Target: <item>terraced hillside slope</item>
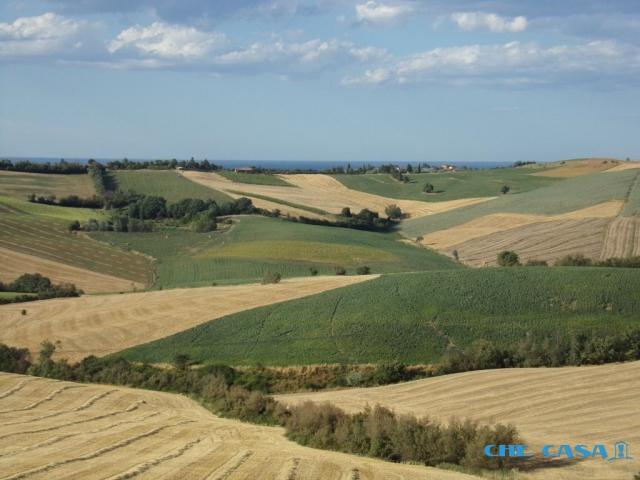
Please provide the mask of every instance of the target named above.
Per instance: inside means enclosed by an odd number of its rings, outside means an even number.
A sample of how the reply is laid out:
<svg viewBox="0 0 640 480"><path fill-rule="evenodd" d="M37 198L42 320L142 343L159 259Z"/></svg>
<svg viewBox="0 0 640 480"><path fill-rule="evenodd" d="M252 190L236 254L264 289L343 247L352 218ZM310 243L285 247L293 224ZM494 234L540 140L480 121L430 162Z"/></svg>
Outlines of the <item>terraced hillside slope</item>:
<svg viewBox="0 0 640 480"><path fill-rule="evenodd" d="M614 172L605 172L583 175L557 182L552 185L516 195L505 195L491 202L432 216L427 219L407 220L401 227L403 234L445 254L452 255L455 251L462 262L474 266L495 265L497 253L504 250L515 250L524 262L531 259L552 262L565 255L579 253L598 259L610 252L625 251L634 252L635 232L628 227L635 225L633 221L616 222L629 225L616 225L612 222L619 217L631 216L640 200L639 169L627 169ZM620 240L618 233L630 236L628 240Z"/></svg>
<svg viewBox="0 0 640 480"><path fill-rule="evenodd" d="M286 440L281 428L258 426L216 417L194 402L183 396L117 387L80 384L0 373L0 478L7 480L36 479L154 479L234 480L254 478L269 480L291 479L399 479L460 480L478 478L460 473L418 466L397 464L332 452L307 448Z"/></svg>
<svg viewBox="0 0 640 480"><path fill-rule="evenodd" d="M397 204L406 213L415 218L487 201L489 197L463 199L430 203L418 201L389 198L349 189L330 176L321 174L307 174L281 175L280 177L293 186L298 187L236 183L214 173L192 172L186 171L182 173L188 178L209 187L219 190L236 197L245 196L252 198L256 206L269 209L277 208L296 216L302 215L310 217L308 208L338 214L345 206L357 211L365 208L382 213L389 204Z"/></svg>
<svg viewBox="0 0 640 480"><path fill-rule="evenodd" d="M9 171L0 171L0 194L11 196L24 200L28 195L33 194L46 196L53 195L59 198L71 195L77 195L81 197L90 197L96 193L92 182L88 175L80 174L69 175L61 174L50 174L28 173Z"/></svg>
<svg viewBox="0 0 640 480"><path fill-rule="evenodd" d="M499 346L512 347L528 335L539 340L559 334L565 336L581 332L616 333L630 326L637 326L640 313L640 296L629 294L640 290L640 271L633 269L588 267L566 268L521 268L470 269L385 275L373 281L342 288L305 298L251 310L221 318L167 338L133 348L119 354L131 360L154 362L170 362L175 352L180 352L200 361L244 365L261 363L268 365L298 365L322 363L374 363L398 361L410 364L430 363L440 360L449 345L465 348L478 338L490 340Z"/></svg>
<svg viewBox="0 0 640 480"><path fill-rule="evenodd" d="M153 272L150 260L144 256L112 247L95 241L81 234L70 233L67 228L70 221L76 219L100 218L101 213L86 209L81 209L34 204L0 196L0 247L11 259L7 269L1 269L3 279L10 276L11 272L34 273L33 268L44 268L62 280L74 283L78 286L92 292L131 290L135 288L143 288L152 282Z"/></svg>
<svg viewBox="0 0 640 480"><path fill-rule="evenodd" d="M543 444L584 444L605 443L610 449L614 442L624 440L633 446L640 444L640 409L636 407L640 398L640 361L623 364L611 364L606 366L491 370L456 374L381 387L277 396L278 400L292 404L311 400L315 402L329 401L349 411L358 411L366 405L382 404L398 412L432 417L446 422L452 416L472 418L482 422L514 423L530 446L539 451ZM521 474L521 478L560 480L598 479L603 480L629 480L640 470L640 458L632 452L634 459L611 462L599 460L582 461L565 466L540 470L532 473Z"/></svg>
<svg viewBox="0 0 640 480"><path fill-rule="evenodd" d="M336 266L344 267L350 275L360 266L370 266L372 273L461 268L447 257L428 250L400 242L401 237L394 233L378 233L342 228L336 228L295 223L281 219L252 216L234 216L232 228L209 233L199 233L175 229L167 229L150 233L132 233L126 234L106 232L92 233L93 237L123 249L130 248L156 258L155 266L158 274L154 287L172 288L190 286L210 286L212 282L223 283L244 283L260 281L267 272L278 272L285 278L311 275L311 267L322 275L334 274Z"/></svg>
<svg viewBox="0 0 640 480"><path fill-rule="evenodd" d="M57 357L77 361L89 355L105 355L139 344L162 338L193 327L201 323L244 310L302 297L367 280L373 277L365 276L334 276L285 280L278 284L215 287L67 298L32 302L28 304L9 304L0 306L0 343L28 348L36 353L42 340L61 341L56 351Z"/></svg>
<svg viewBox="0 0 640 480"><path fill-rule="evenodd" d="M219 203L225 203L231 201L231 197L223 193L191 181L173 170L154 170L147 169L143 170L116 170L109 173L114 177L118 189L125 191L129 190L146 195L160 196L165 198L168 202L176 202L186 198L213 199Z"/></svg>

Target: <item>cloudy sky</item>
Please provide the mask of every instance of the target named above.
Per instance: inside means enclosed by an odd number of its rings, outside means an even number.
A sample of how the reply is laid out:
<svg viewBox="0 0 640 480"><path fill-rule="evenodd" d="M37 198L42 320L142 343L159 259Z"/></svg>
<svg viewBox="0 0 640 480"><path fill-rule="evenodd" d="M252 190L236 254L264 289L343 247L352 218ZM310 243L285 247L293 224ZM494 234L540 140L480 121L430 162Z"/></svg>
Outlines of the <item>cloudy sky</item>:
<svg viewBox="0 0 640 480"><path fill-rule="evenodd" d="M483 161L549 160L587 156L640 157L640 3L636 0L518 0L78 0L3 0L0 4L0 155L17 156L148 158L187 157L242 160Z"/></svg>

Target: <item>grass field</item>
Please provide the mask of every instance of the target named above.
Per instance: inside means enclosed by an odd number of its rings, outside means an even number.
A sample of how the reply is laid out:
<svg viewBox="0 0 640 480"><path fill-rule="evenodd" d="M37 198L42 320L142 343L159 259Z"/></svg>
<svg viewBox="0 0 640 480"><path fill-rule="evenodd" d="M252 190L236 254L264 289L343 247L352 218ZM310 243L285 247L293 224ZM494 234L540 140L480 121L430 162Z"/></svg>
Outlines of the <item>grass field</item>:
<svg viewBox="0 0 640 480"><path fill-rule="evenodd" d="M640 297L628 292L640 291L640 271L629 269L581 268L529 268L444 271L386 275L376 280L335 290L303 299L252 310L222 318L176 335L122 352L128 359L153 362L170 361L176 352L186 353L201 361L240 364L298 365L320 363L361 363L391 361L410 363L428 363L439 360L449 344L466 347L478 338L490 339L498 345L511 345L529 334L539 337L559 332L565 335L580 331L615 332L623 326L637 325L640 312Z"/></svg>
<svg viewBox="0 0 640 480"><path fill-rule="evenodd" d="M143 256L130 253L99 243L80 235L70 233L67 229L68 222L50 214L50 209L61 210L75 210L62 207L54 207L25 203L29 206L46 207L47 215L38 215L34 213L44 211L36 207L28 213L7 207L6 203L15 206L10 202L5 203L4 198L0 204L0 247L9 250L55 262L123 279L141 284L151 283L153 274L151 262ZM12 268L18 268L15 264Z"/></svg>
<svg viewBox="0 0 640 480"><path fill-rule="evenodd" d="M485 215L507 213L556 215L570 212L613 200L625 200L636 179L637 170L627 170L617 172L589 174L556 182L551 185L517 195L505 195L491 201L429 216L405 221L401 226L402 232L410 238L414 238L465 223Z"/></svg>
<svg viewBox="0 0 640 480"><path fill-rule="evenodd" d="M633 170L628 170L631 172L636 172L635 180L630 187L627 194L625 206L620 215L627 217L636 216L640 217L640 169L635 169Z"/></svg>
<svg viewBox="0 0 640 480"><path fill-rule="evenodd" d="M341 276L319 277L285 280L278 284L209 287L120 294L87 296L32 302L28 305L17 304L0 306L0 343L29 348L35 356L43 340L60 341L56 353L57 357L77 361L89 355L101 356L143 343L177 333L213 319L248 309L319 293L327 290L369 280L373 276ZM27 311L26 315L21 314L23 307Z"/></svg>
<svg viewBox="0 0 640 480"><path fill-rule="evenodd" d="M91 180L88 175L42 174L5 171L0 171L0 195L12 196L24 200L30 194L42 195L46 196L50 195L54 195L58 198L74 194L83 197L90 197L96 193Z"/></svg>
<svg viewBox="0 0 640 480"><path fill-rule="evenodd" d="M185 479L220 480L262 479L267 480L301 479L316 480L379 480L388 479L451 480L472 480L477 477L451 471L412 465L398 464L323 450L306 448L285 439L282 428L253 425L215 416L185 396L103 385L80 384L2 373L0 379L0 470L3 479L35 478L53 480L146 479L181 480Z"/></svg>
<svg viewBox="0 0 640 480"><path fill-rule="evenodd" d="M213 282L224 283L244 283L261 280L266 272L280 272L284 277L309 276L311 267L318 269L320 274L334 274L334 266L344 266L351 275L359 265L370 266L372 273L459 268L457 264L442 255L398 241L399 235L300 224L279 219L254 216L239 216L230 230L225 232L199 233L181 230L167 230L153 233L123 234L106 232L92 233L94 237L125 249L129 248L157 258L156 265L158 276L155 286L166 288L209 285Z"/></svg>
<svg viewBox="0 0 640 480"><path fill-rule="evenodd" d="M119 189L124 191L131 190L142 194L149 195L161 196L170 202L176 202L185 198L212 199L219 203L226 203L232 200L231 197L217 190L205 187L189 180L183 176L172 170L143 170L135 171L117 170L110 173L115 177Z"/></svg>
<svg viewBox="0 0 640 480"><path fill-rule="evenodd" d="M391 198L432 202L478 197L491 197L501 195L500 190L503 185L508 185L511 189L509 194L521 193L552 184L559 180L549 177L543 177L530 175L536 170L526 168L498 168L494 169L461 171L453 173L419 173L409 174L410 181L406 184L398 181L388 174L340 175L333 176L347 187L351 189ZM426 183L431 183L434 187L434 193L427 194L423 192L423 188Z"/></svg>
<svg viewBox="0 0 640 480"><path fill-rule="evenodd" d="M359 411L366 405L382 404L398 412L430 417L445 422L452 416L474 419L482 423L498 422L515 424L530 448L539 451L543 444L559 445L563 443L591 445L602 442L609 448L622 438L632 445L640 443L640 411L637 407L637 401L640 396L640 362L589 367L540 368L505 369L463 373L381 387L280 396L278 400L293 404L309 400L317 402L328 401L349 411ZM614 479L629 480L640 471L640 459L635 455L633 460L610 462L600 460L582 461L556 468L547 468L520 475L516 478L553 480Z"/></svg>
<svg viewBox="0 0 640 480"><path fill-rule="evenodd" d="M70 222L74 220L84 221L85 222L91 219L101 219L105 216L104 211L85 208L63 207L28 202L28 201L2 195L0 195L0 208L4 207L22 213L42 217Z"/></svg>
<svg viewBox="0 0 640 480"><path fill-rule="evenodd" d="M236 173L228 170L223 170L216 173L236 183L242 183L260 185L288 186L293 187L292 185L276 175L255 173L251 174Z"/></svg>

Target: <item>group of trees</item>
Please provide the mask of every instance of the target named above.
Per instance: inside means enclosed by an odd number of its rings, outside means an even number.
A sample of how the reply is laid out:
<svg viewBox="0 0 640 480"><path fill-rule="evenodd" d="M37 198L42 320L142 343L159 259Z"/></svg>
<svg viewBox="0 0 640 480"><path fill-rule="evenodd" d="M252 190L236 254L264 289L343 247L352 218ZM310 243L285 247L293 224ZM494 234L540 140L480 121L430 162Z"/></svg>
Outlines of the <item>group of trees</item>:
<svg viewBox="0 0 640 480"><path fill-rule="evenodd" d="M88 208L95 209L104 208L104 202L101 197L95 196L84 198L74 195L70 195L57 199L55 195L42 196L38 196L32 193L27 196L27 200L32 203L37 203L41 204L54 205L65 207Z"/></svg>
<svg viewBox="0 0 640 480"><path fill-rule="evenodd" d="M622 258L616 257L612 257L605 260L596 260L586 257L582 254L570 254L556 260L554 266L576 266L580 267L584 266L607 267L632 268L640 268L640 256ZM502 251L497 256L497 264L504 267L521 266L522 264L518 254L513 251ZM530 259L523 265L528 266L548 266L547 262L543 260Z"/></svg>
<svg viewBox="0 0 640 480"><path fill-rule="evenodd" d="M73 163L67 162L63 159L58 162L39 163L23 160L15 162L6 159L2 159L0 162L0 170L12 171L30 173L59 174L86 174L88 166L78 163Z"/></svg>
<svg viewBox="0 0 640 480"><path fill-rule="evenodd" d="M189 357L177 354L175 369L158 368L147 364L135 364L121 358L101 359L91 356L73 365L64 360L56 361L52 358L56 348L51 342L43 342L37 361L32 364L27 350L13 348L0 344L0 370L71 381L110 384L187 394L195 398L219 415L257 423L283 426L288 437L304 445L371 456L393 461L409 461L432 465L446 462L474 469L480 468L495 469L505 467L504 459L488 458L482 454L485 443L504 444L519 443L517 431L512 425L480 426L472 422L452 421L446 426L428 419L419 419L410 415L399 416L387 409L379 407L351 415L335 407L327 405L318 406L308 403L298 406L284 406L262 392L260 384L240 380L245 376L233 368L221 365L210 365L195 369L189 368Z"/></svg>
<svg viewBox="0 0 640 480"><path fill-rule="evenodd" d="M224 168L206 160L198 161L192 157L190 160L180 160L175 159L167 160L141 161L131 161L127 159L111 161L106 164L107 168L111 170L138 170L147 169L164 170L181 168L186 170L215 171Z"/></svg>
<svg viewBox="0 0 640 480"><path fill-rule="evenodd" d="M6 284L0 281L0 292L14 292L26 295L17 295L16 297L5 299L0 299L0 303L11 303L60 297L76 297L83 293L81 290L77 289L75 285L70 283L53 284L49 278L37 273L31 274L25 273L12 282Z"/></svg>

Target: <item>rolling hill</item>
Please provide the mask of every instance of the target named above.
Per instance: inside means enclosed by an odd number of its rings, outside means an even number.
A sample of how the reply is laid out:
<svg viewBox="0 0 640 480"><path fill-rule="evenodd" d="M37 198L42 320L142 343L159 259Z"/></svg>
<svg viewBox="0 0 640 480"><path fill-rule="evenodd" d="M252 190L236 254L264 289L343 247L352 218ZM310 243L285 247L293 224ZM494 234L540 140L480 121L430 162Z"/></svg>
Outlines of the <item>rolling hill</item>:
<svg viewBox="0 0 640 480"><path fill-rule="evenodd" d="M213 480L258 478L268 480L296 479L323 480L404 478L430 480L470 480L477 477L456 472L413 465L396 464L362 457L302 447L285 439L282 428L259 426L217 417L185 396L102 385L79 384L18 375L0 373L0 471L3 479L44 478L51 480L78 478L86 479L194 479Z"/></svg>
<svg viewBox="0 0 640 480"><path fill-rule="evenodd" d="M582 332L612 333L631 326L637 326L640 313L640 297L629 293L640 290L640 271L631 269L586 268L526 268L457 270L385 275L373 281L346 287L305 298L251 310L221 318L167 338L129 349L119 354L131 360L154 362L170 361L175 353L185 353L200 361L236 364L301 365L319 363L370 363L396 361L415 364L439 361L448 346L466 347L479 338L488 339L502 346L511 346L528 335L538 338Z"/></svg>

